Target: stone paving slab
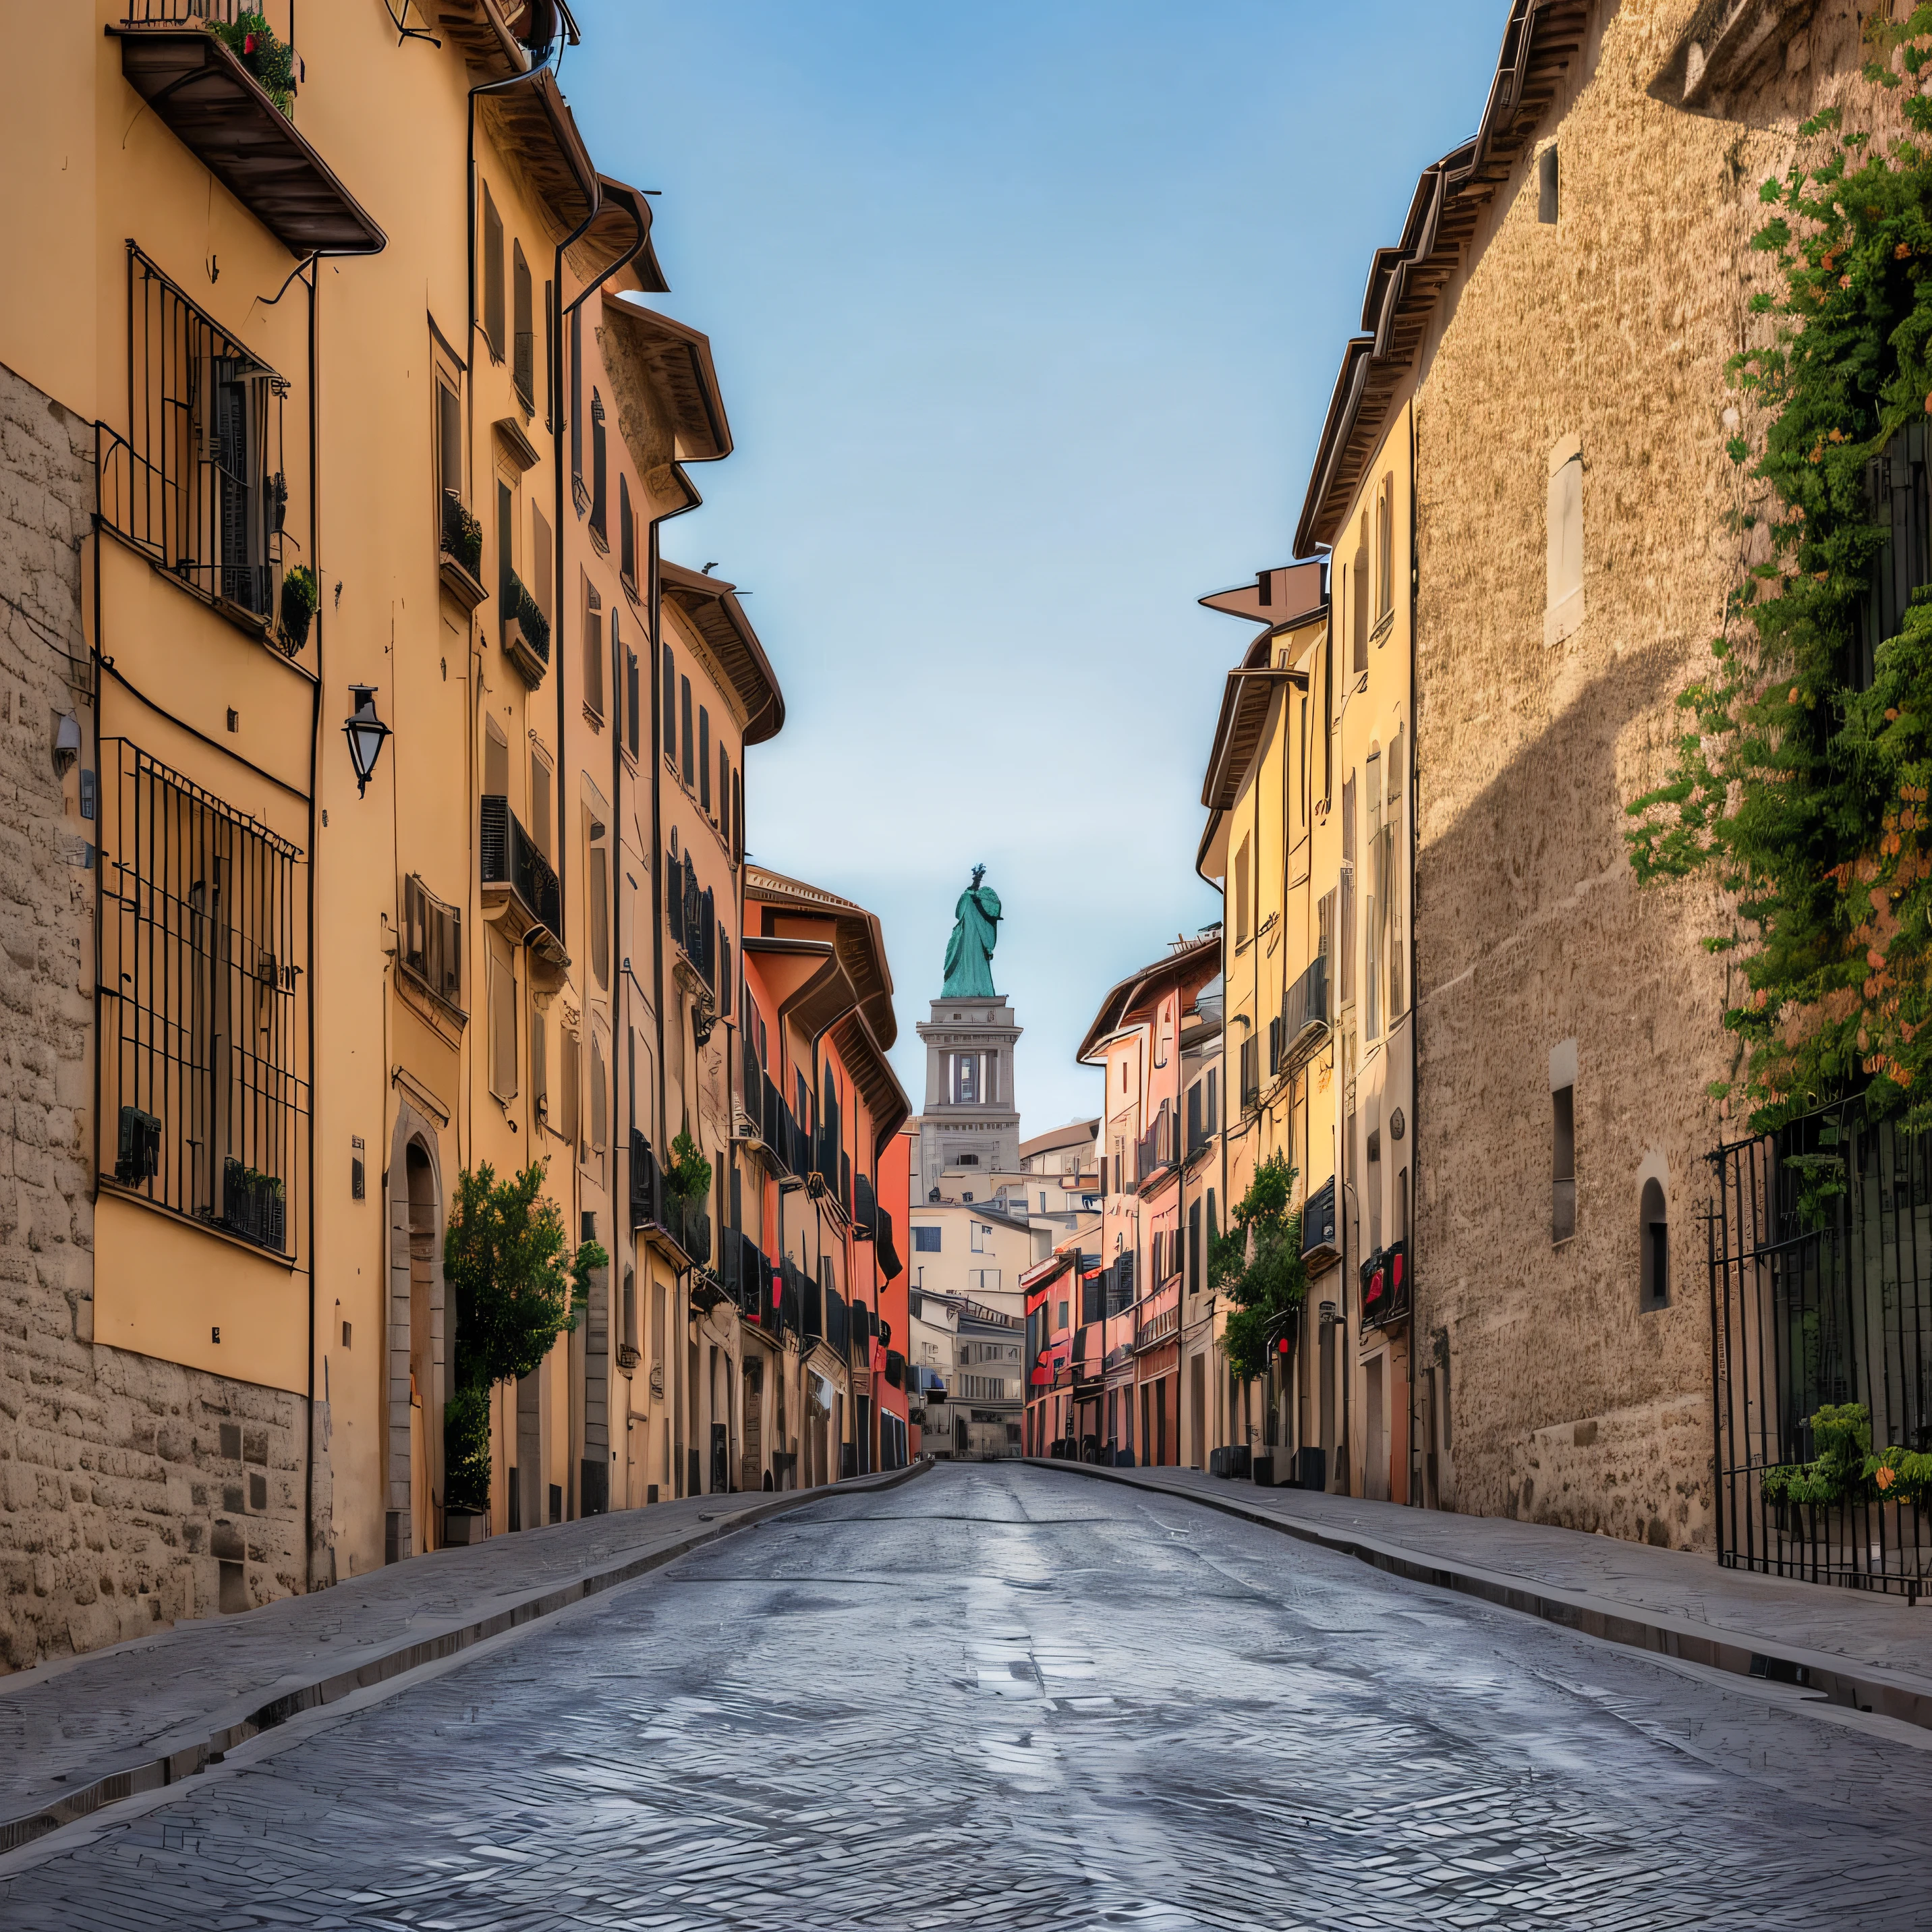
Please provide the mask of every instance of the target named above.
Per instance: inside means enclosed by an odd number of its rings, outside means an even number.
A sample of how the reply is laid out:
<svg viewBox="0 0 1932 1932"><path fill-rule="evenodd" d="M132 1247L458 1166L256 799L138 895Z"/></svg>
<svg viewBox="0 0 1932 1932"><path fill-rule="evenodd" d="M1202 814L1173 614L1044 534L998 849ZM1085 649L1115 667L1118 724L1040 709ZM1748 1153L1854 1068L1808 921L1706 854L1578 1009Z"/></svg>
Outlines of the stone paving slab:
<svg viewBox="0 0 1932 1932"><path fill-rule="evenodd" d="M633 1578L753 1522L835 1495L892 1488L930 1465L916 1463L908 1469L774 1495L695 1497L488 1539L480 1545L440 1551L236 1616L188 1621L122 1644L0 1678L0 1855L119 1800L191 1777L236 1745L296 1714L392 1679Z"/></svg>
<svg viewBox="0 0 1932 1932"><path fill-rule="evenodd" d="M1932 1729L1932 1610L1892 1596L1722 1568L1708 1557L1550 1526L1253 1484L1172 1467L1126 1470L1030 1457L1036 1466L1182 1496L1354 1556L1394 1574L1455 1589L1606 1640L1742 1674L1798 1682L1835 1702Z"/></svg>

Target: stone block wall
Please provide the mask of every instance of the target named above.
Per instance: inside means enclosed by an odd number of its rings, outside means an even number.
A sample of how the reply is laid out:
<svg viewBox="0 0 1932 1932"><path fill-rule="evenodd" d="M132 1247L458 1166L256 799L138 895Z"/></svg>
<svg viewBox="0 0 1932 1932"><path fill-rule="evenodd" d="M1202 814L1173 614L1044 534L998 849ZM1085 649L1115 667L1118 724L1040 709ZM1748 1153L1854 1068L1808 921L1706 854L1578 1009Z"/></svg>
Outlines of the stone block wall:
<svg viewBox="0 0 1932 1932"><path fill-rule="evenodd" d="M82 590L94 495L92 426L0 365L0 1667L14 1669L130 1636L161 1622L241 1608L302 1588L305 1405L301 1398L94 1344L92 1119L95 823L82 816L80 772L93 764L94 738ZM64 713L81 722L85 751L64 773L53 759L56 724Z"/></svg>
<svg viewBox="0 0 1932 1932"><path fill-rule="evenodd" d="M1730 909L1708 884L1640 889L1626 855L1624 804L1662 776L1682 723L1674 697L1707 669L1744 542L1731 518L1751 488L1724 449L1738 420L1725 367L1756 327L1745 306L1764 266L1748 241L1764 218L1758 184L1790 161L1797 121L1842 94L1862 92L1856 12L1822 6L1750 100L1694 115L1652 98L1647 89L1695 9L1692 0L1603 5L1539 133L1557 144L1560 218L1539 220L1539 165L1532 152L1497 194L1427 345L1418 393L1418 1344L1425 1363L1447 1342L1450 1408L1441 1497L1454 1506L1696 1547L1710 1538L1710 1346L1704 1229L1708 1150L1742 1130L1706 1089L1736 1070L1736 1044L1720 1024L1736 982L1702 941L1730 927ZM1571 436L1581 440L1586 616L1570 634L1546 644L1546 513L1552 455ZM1576 1235L1552 1241L1551 1054L1574 1042ZM1668 1179L1670 1305L1640 1307L1640 1188L1660 1162Z"/></svg>

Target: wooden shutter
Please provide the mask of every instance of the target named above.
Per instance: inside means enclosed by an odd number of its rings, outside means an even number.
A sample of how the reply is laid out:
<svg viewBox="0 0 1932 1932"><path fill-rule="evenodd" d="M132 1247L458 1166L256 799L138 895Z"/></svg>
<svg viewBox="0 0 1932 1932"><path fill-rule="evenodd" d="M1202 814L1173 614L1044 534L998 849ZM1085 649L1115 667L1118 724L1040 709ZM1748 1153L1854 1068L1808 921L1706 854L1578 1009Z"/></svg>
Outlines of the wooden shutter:
<svg viewBox="0 0 1932 1932"><path fill-rule="evenodd" d="M484 321L485 334L493 357L501 362L505 350L504 230L487 182L483 188L483 238Z"/></svg>

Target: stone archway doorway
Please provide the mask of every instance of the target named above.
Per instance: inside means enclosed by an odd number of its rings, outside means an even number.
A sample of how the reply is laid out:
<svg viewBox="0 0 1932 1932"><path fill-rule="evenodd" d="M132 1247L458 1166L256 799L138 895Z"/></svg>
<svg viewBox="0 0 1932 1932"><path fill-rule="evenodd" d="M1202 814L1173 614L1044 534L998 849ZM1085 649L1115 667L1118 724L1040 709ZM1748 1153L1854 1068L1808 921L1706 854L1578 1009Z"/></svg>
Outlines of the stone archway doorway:
<svg viewBox="0 0 1932 1932"><path fill-rule="evenodd" d="M389 1273L386 1343L386 1560L395 1562L436 1547L444 1489L442 1424L448 1354L442 1252L442 1192L435 1131L405 1102L399 1111L387 1176Z"/></svg>

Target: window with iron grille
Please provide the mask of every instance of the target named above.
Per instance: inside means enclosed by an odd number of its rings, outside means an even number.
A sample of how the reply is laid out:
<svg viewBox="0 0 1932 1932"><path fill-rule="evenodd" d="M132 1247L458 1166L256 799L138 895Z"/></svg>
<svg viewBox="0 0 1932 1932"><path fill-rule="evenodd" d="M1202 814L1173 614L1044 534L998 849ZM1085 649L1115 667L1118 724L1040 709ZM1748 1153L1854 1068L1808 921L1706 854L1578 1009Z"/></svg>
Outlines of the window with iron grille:
<svg viewBox="0 0 1932 1932"><path fill-rule="evenodd" d="M283 468L283 410L289 383L193 303L131 242L128 245L129 391L125 434L101 425L98 453L98 505L103 523L191 592L226 610L266 624L274 614L274 586L282 565L288 494ZM292 654L302 645L284 640Z"/></svg>
<svg viewBox="0 0 1932 1932"><path fill-rule="evenodd" d="M404 881L404 965L442 1000L460 1012L462 1007L462 976L461 913L458 908L443 903L429 891L419 877L412 874Z"/></svg>
<svg viewBox="0 0 1932 1932"><path fill-rule="evenodd" d="M292 1255L299 1220L295 1201L308 1126L308 1085L300 1074L298 849L124 740L103 740L100 1006L102 1176L170 1211L228 1231L270 1250Z"/></svg>

